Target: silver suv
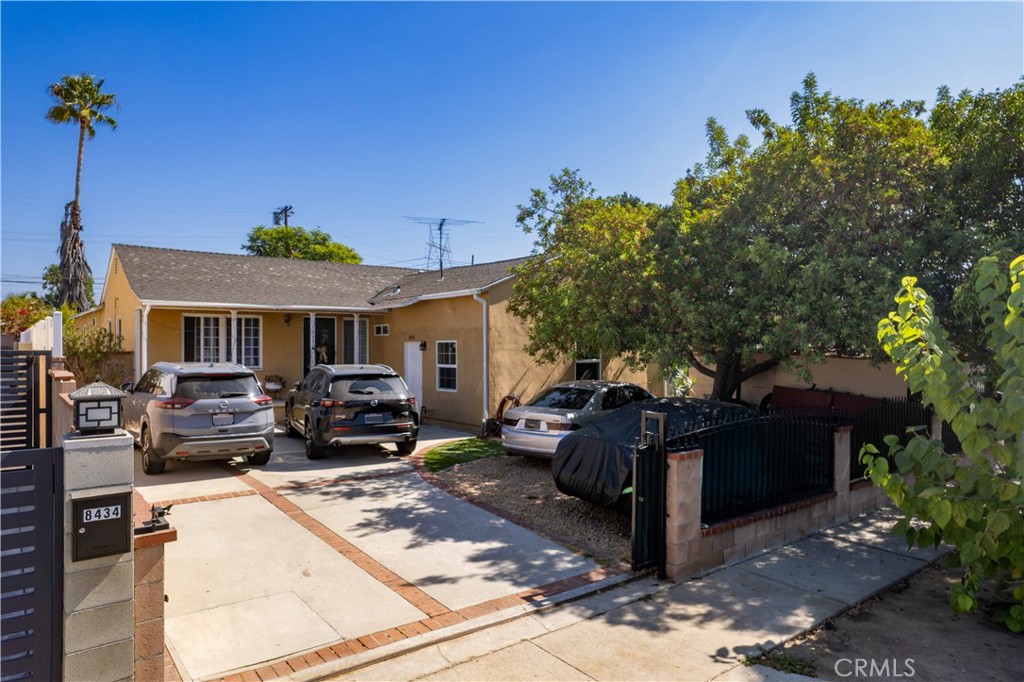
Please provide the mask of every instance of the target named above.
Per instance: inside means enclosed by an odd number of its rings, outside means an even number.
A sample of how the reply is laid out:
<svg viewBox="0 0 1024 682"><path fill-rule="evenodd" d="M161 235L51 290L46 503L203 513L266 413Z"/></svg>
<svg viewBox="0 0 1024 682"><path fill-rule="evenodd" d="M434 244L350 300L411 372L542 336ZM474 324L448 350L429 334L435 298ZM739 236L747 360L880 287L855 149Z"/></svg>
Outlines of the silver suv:
<svg viewBox="0 0 1024 682"><path fill-rule="evenodd" d="M229 459L243 454L252 465L265 465L269 460L273 449L274 425L272 397L265 395L253 371L233 363L177 363L161 362L152 366L135 385L128 383L121 386L129 395L124 401L124 424L141 448L143 469L146 474L161 474L168 459L189 460Z"/></svg>

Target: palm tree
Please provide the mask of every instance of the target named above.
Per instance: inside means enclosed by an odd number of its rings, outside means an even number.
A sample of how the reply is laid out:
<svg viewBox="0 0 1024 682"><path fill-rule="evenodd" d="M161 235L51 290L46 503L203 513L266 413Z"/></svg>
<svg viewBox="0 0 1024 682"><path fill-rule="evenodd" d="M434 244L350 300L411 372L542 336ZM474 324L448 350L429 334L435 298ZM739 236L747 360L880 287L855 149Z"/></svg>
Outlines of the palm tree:
<svg viewBox="0 0 1024 682"><path fill-rule="evenodd" d="M46 118L56 124L79 124L79 136L74 199L65 206L65 214L61 228L59 300L61 304L68 303L81 309L85 308L87 302L85 284L91 277L91 271L85 259L84 248L80 235L82 228L80 214L81 179L86 136L94 137L96 124L108 125L112 129L117 129L117 121L101 112L117 104L115 94L102 92L103 80L84 73L77 76L63 76L61 81L50 85L49 94L58 102L48 110Z"/></svg>

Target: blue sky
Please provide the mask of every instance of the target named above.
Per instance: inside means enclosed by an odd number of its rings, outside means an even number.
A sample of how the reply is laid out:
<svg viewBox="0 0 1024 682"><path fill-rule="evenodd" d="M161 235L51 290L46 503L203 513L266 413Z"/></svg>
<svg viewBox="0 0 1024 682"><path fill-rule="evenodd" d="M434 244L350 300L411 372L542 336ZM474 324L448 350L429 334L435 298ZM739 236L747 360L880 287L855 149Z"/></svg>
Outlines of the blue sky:
<svg viewBox="0 0 1024 682"><path fill-rule="evenodd" d="M533 241L515 226L516 206L563 167L578 168L600 193L626 192L667 204L674 181L705 155L704 121L713 115L734 134L747 131L743 111L758 106L786 121L789 95L812 70L825 90L862 99L934 99L936 87L990 89L1010 87L1024 72L1024 3L413 3L1 3L0 10L2 189L0 196L3 294L28 289L56 255L63 204L72 199L77 131L46 122L47 86L69 72L101 75L121 102L116 133L103 128L86 146L82 206L87 257L99 281L105 274L111 242L237 253L250 227L270 223L272 210L287 203L296 209L290 224L321 228L357 250L369 264L423 265L427 227L402 219L408 215L484 221L452 229L453 260L479 262L526 255Z"/></svg>

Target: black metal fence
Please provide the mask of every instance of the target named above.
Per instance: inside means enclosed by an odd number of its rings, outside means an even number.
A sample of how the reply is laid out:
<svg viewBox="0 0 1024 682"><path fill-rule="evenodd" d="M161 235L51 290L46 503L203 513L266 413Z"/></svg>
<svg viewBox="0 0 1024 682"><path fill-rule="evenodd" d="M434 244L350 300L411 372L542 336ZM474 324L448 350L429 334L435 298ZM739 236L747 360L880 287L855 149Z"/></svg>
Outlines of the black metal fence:
<svg viewBox="0 0 1024 682"><path fill-rule="evenodd" d="M834 420L827 417L773 415L709 428L697 431L674 443L676 450L703 449L703 464L701 523L714 523L831 491L833 487L834 453Z"/></svg>
<svg viewBox="0 0 1024 682"><path fill-rule="evenodd" d="M945 452L954 454L963 452L962 444L949 422L943 421L941 431L941 439L943 446Z"/></svg>
<svg viewBox="0 0 1024 682"><path fill-rule="evenodd" d="M888 450L883 439L889 435L899 436L901 445L906 445L913 436L915 431L926 431L930 428L931 412L919 399L912 398L884 398L875 405L852 419L850 480L854 480L866 477L866 467L860 460L861 449L866 444L873 444L883 456L887 456Z"/></svg>

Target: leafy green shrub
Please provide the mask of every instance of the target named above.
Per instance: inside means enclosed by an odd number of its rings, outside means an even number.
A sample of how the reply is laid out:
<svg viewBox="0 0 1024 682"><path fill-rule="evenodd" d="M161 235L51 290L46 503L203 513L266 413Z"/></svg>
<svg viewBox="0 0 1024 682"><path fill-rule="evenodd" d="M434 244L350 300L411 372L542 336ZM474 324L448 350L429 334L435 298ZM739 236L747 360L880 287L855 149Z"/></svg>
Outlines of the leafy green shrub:
<svg viewBox="0 0 1024 682"><path fill-rule="evenodd" d="M66 368L73 373L80 387L97 380L116 386L131 378L132 354L121 352L120 339L102 327L79 328L69 320L63 327L63 341Z"/></svg>
<svg viewBox="0 0 1024 682"><path fill-rule="evenodd" d="M1008 279L993 257L980 260L973 282L991 361L983 375L992 382L992 390L982 393L934 314L932 300L912 276L903 279L903 286L896 298L898 309L879 323L878 339L914 392L920 392L925 403L950 424L963 445L963 454L945 453L941 441L919 433L903 448L894 434L884 439L897 470L890 472L889 463L872 445L862 450L862 460L869 465L869 475L906 515L892 530L906 536L909 545L930 546L945 542L957 548L953 560L966 569L963 580L951 589L951 604L956 611L971 611L978 607L977 593L982 579L997 579L999 588L1012 594L1012 605L1001 615L1009 630L1024 632L1024 490L1021 483L1024 470L1024 254L1011 262ZM918 528L911 525L912 518L926 522Z"/></svg>

